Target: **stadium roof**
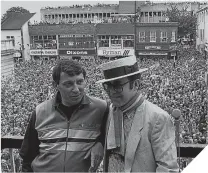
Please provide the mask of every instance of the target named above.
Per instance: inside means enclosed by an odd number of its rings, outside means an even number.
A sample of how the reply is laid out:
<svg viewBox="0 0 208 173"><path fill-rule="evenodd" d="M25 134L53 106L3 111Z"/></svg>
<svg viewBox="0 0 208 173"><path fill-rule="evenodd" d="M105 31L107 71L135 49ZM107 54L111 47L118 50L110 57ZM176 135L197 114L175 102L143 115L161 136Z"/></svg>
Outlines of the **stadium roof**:
<svg viewBox="0 0 208 173"><path fill-rule="evenodd" d="M130 35L134 34L134 26L130 23L105 23L101 24L97 24L97 34L100 35L125 35L132 34Z"/></svg>
<svg viewBox="0 0 208 173"><path fill-rule="evenodd" d="M95 24L56 24L52 25L37 25L29 26L29 35L50 35L67 34L90 34L94 35L95 33Z"/></svg>
<svg viewBox="0 0 208 173"><path fill-rule="evenodd" d="M1 24L1 30L20 30L23 25L32 17L34 17L32 16L36 13L13 13L13 14L8 16Z"/></svg>

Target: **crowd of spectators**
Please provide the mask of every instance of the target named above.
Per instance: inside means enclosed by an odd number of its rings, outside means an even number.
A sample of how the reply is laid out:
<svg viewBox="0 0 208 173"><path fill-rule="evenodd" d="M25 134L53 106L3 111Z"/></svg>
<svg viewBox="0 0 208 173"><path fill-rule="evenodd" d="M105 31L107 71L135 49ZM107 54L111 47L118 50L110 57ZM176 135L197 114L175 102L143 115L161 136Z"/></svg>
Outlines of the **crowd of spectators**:
<svg viewBox="0 0 208 173"><path fill-rule="evenodd" d="M52 22L46 21L42 21L38 22L38 21L28 22L28 25L31 26L38 26L49 25L53 25L68 24L77 24L90 23L88 24L95 23L104 23L104 21L102 22L98 22L100 21L96 22L92 21L94 20L83 21L73 20L65 21L67 20L63 20L61 21Z"/></svg>
<svg viewBox="0 0 208 173"><path fill-rule="evenodd" d="M98 17L91 20L92 19L87 20L83 20L81 17L80 21L81 20L80 22L78 18L77 20L67 19L58 20L58 17L56 23L54 20L53 22L49 21L39 21L41 22L33 21L32 23L28 22L29 26L33 26L33 25L37 26L38 24L38 26L47 25L52 25L69 24L75 24L92 23L96 23L94 24L99 23L134 23L135 21L134 22L134 17L132 16L115 16L117 17L112 16L107 19L103 19L99 18ZM137 17L136 21L139 22L139 20Z"/></svg>
<svg viewBox="0 0 208 173"><path fill-rule="evenodd" d="M85 8L100 7L105 7L118 6L118 4L105 4L101 3L103 4L98 3L94 5L89 4L85 4L81 5L78 4L70 6L65 6L51 7L49 6L41 8L42 9L56 9L59 8L57 9L72 8Z"/></svg>
<svg viewBox="0 0 208 173"><path fill-rule="evenodd" d="M186 143L203 144L208 143L208 103L206 94L207 90L204 79L204 75L207 70L208 63L202 55L192 48L187 50L179 49L178 57L174 64L174 59L167 59L167 57L145 57L138 60L141 68L151 66L157 63L157 66L143 74L143 79L140 86L144 96L149 100L162 108L171 114L172 110L176 108L180 109L182 114L180 128L180 143ZM49 60L47 61L32 61L16 63L15 68L14 76L6 79L2 79L1 88L1 127L2 125L1 132L2 136L7 135L18 135L23 136L27 126L29 116L38 104L47 99L53 97L55 90L52 86L52 68L55 64L57 60ZM78 60L83 65L87 72L86 80L87 82L86 91L89 95L108 100L108 97L102 87L94 82L102 78L102 74L98 66L110 60L98 59L92 60ZM2 163L7 161L8 157L8 150L2 150ZM15 160L16 164L20 165L18 151L16 151Z"/></svg>
<svg viewBox="0 0 208 173"><path fill-rule="evenodd" d="M192 48L186 50L179 50L179 56L174 65L174 59L166 60L160 59L143 59L141 64L147 67L148 66L157 62L159 62L159 67L144 76L145 83L144 89L147 99L158 105L171 114L172 110L175 108L180 109L182 113L182 119L180 129L180 142L185 143L208 143L208 123L208 111L207 90L204 79L205 72L208 65L206 61L203 56Z"/></svg>

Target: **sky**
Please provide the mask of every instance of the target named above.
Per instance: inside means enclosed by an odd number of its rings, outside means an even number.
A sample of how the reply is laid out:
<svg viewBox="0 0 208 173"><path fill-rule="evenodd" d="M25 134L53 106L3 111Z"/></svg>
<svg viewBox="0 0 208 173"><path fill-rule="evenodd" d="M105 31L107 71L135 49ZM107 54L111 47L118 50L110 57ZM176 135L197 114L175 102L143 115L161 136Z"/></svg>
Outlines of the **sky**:
<svg viewBox="0 0 208 173"><path fill-rule="evenodd" d="M41 7L45 7L48 6L52 7L63 6L69 6L79 4L91 4L93 5L98 3L113 4L119 4L119 0L118 1L110 0L105 0L101 1L97 0L76 0L63 0L59 1L49 0L38 0L34 1L26 0L18 1L20 0L1 0L1 16L10 8L19 6L24 8L28 10L32 13L36 13L35 17L34 15L34 20L40 21L40 11ZM187 1L189 2L194 1L201 1L199 0L174 0L174 2ZM165 2L169 0L151 0L154 1L161 2ZM132 1L134 0L130 0ZM142 0L138 0L140 1ZM201 0L203 1L205 0Z"/></svg>
<svg viewBox="0 0 208 173"><path fill-rule="evenodd" d="M113 4L117 4L120 2L118 1L105 1L93 0L89 1L85 0L78 0L74 1L70 0L54 1L50 0L44 0L28 1L18 1L1 0L1 16L10 8L19 6L24 8L28 10L32 13L36 13L35 20L39 21L40 19L40 9L43 7L49 6L51 7L64 6L68 6L82 4L91 4L93 5L98 3Z"/></svg>

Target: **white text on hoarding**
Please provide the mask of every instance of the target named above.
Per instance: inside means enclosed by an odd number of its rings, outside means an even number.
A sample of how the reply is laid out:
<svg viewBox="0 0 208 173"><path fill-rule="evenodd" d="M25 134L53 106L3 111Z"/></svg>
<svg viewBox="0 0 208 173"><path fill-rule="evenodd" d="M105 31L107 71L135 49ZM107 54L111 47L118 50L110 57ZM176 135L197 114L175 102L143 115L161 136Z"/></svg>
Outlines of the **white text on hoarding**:
<svg viewBox="0 0 208 173"><path fill-rule="evenodd" d="M67 51L67 54L70 55L87 55L89 53L86 51Z"/></svg>

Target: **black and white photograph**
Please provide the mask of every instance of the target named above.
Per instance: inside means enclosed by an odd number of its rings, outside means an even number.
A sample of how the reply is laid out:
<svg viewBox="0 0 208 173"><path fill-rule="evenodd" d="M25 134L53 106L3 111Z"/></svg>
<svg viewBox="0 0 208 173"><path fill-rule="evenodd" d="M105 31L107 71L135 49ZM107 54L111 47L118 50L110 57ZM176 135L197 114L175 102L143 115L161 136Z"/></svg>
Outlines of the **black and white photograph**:
<svg viewBox="0 0 208 173"><path fill-rule="evenodd" d="M122 172L126 173L137 172L191 173L208 172L207 162L208 158L208 1L192 0L144 0L130 1L69 0L56 1L50 0L23 1L15 0L1 0L1 165L0 172L94 172L98 173L111 172Z"/></svg>

